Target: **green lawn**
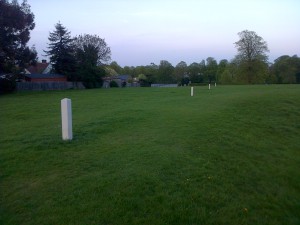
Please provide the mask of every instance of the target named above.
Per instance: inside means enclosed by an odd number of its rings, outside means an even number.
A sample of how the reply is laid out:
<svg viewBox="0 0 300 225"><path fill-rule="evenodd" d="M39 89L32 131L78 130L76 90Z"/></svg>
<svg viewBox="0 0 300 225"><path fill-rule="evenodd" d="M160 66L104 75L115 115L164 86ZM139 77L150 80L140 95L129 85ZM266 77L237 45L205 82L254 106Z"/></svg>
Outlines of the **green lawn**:
<svg viewBox="0 0 300 225"><path fill-rule="evenodd" d="M30 225L101 224L122 225L126 224L179 225L193 224L240 225L300 224L300 85L254 85L252 86L219 86L209 91L206 87L194 87L194 97L190 97L190 88L140 88L29 92L0 96L0 225ZM62 142L61 133L60 100L64 97L72 98L73 114L73 142Z"/></svg>

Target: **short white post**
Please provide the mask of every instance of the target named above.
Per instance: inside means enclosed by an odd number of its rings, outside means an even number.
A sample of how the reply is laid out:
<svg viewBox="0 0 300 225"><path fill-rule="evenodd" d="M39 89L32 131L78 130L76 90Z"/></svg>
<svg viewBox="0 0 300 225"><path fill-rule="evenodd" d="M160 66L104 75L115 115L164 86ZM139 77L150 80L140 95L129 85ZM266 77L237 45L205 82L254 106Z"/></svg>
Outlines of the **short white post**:
<svg viewBox="0 0 300 225"><path fill-rule="evenodd" d="M62 139L65 140L72 140L73 136L72 129L72 114L71 99L65 98L61 100L61 109L62 127Z"/></svg>
<svg viewBox="0 0 300 225"><path fill-rule="evenodd" d="M193 95L194 91L193 93L194 87L191 87L191 96L193 96Z"/></svg>
<svg viewBox="0 0 300 225"><path fill-rule="evenodd" d="M209 91L211 88L210 86L211 86L209 82Z"/></svg>
<svg viewBox="0 0 300 225"><path fill-rule="evenodd" d="M217 85L215 81L215 83L215 88Z"/></svg>

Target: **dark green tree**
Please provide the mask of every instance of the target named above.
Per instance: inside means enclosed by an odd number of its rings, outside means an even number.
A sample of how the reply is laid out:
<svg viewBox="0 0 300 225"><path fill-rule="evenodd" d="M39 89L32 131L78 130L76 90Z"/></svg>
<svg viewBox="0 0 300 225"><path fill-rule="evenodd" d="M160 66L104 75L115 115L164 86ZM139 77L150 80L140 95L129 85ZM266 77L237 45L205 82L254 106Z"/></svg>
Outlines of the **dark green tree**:
<svg viewBox="0 0 300 225"><path fill-rule="evenodd" d="M122 72L122 67L115 61L114 61L110 63L110 67L115 70L118 74L121 74Z"/></svg>
<svg viewBox="0 0 300 225"><path fill-rule="evenodd" d="M158 65L157 65L153 63L150 63L152 64L146 66L145 69L145 74L147 78L147 81L149 85L150 87L152 83L156 83L157 82L158 72L158 67L159 69Z"/></svg>
<svg viewBox="0 0 300 225"><path fill-rule="evenodd" d="M166 60L161 60L160 63L158 70L158 76L157 80L159 83L163 83L167 84L168 83L172 83L176 82L175 77L174 79L173 74L174 68L171 63Z"/></svg>
<svg viewBox="0 0 300 225"><path fill-rule="evenodd" d="M89 61L92 65L96 66L97 65L103 65L111 60L111 51L104 39L103 39L96 35L84 34L85 35L80 35L74 38L74 44L77 52L78 51L79 51L86 56L86 61Z"/></svg>
<svg viewBox="0 0 300 225"><path fill-rule="evenodd" d="M269 50L267 44L263 39L263 38L259 36L253 31L244 30L238 34L240 38L235 44L237 49L238 53L235 58L238 63L239 68L241 76L244 76L243 80L248 83L259 83L264 82L267 76L268 65L267 61L268 57L266 53L270 51Z"/></svg>
<svg viewBox="0 0 300 225"><path fill-rule="evenodd" d="M201 79L200 72L200 67L198 63L194 62L192 63L188 66L188 75L192 83L198 83L203 82L203 79Z"/></svg>
<svg viewBox="0 0 300 225"><path fill-rule="evenodd" d="M217 73L218 69L218 65L216 60L212 57L208 57L206 60L206 81L209 83L216 82Z"/></svg>
<svg viewBox="0 0 300 225"><path fill-rule="evenodd" d="M111 56L111 52L104 39L100 38L99 36L95 35L83 34L85 35L80 35L74 38L74 42L73 43L75 51L75 54L77 69L76 75L78 75L79 80L82 81L87 88L93 88L102 86L102 77L105 76L105 72L104 63L109 61Z"/></svg>
<svg viewBox="0 0 300 225"><path fill-rule="evenodd" d="M174 73L175 78L177 82L177 83L181 82L183 78L187 75L188 67L186 62L182 61L180 62L175 66Z"/></svg>
<svg viewBox="0 0 300 225"><path fill-rule="evenodd" d="M271 75L275 78L275 82L278 83L300 83L300 58L296 55L295 55L291 57L287 55L283 55L275 60L273 65L271 67Z"/></svg>
<svg viewBox="0 0 300 225"><path fill-rule="evenodd" d="M0 72L21 72L24 68L30 64L34 64L37 58L37 54L34 48L29 48L27 44L30 38L30 32L34 29L35 25L34 20L34 14L31 12L30 7L26 0L23 0L22 4L19 4L18 1L12 1L12 3L6 0L0 0Z"/></svg>
<svg viewBox="0 0 300 225"><path fill-rule="evenodd" d="M67 75L70 80L77 80L74 78L74 74L76 71L76 65L74 48L73 43L73 39L72 39L69 31L59 22L55 25L55 30L52 32L50 32L48 39L50 43L48 43L48 50L43 52L47 53L46 54L46 56L50 56L50 61L53 66L54 70L54 72L60 74Z"/></svg>
<svg viewBox="0 0 300 225"><path fill-rule="evenodd" d="M218 68L217 73L216 82L219 82L220 78L221 80L222 75L226 69L229 63L227 59L224 59L220 60L220 61L218 65Z"/></svg>

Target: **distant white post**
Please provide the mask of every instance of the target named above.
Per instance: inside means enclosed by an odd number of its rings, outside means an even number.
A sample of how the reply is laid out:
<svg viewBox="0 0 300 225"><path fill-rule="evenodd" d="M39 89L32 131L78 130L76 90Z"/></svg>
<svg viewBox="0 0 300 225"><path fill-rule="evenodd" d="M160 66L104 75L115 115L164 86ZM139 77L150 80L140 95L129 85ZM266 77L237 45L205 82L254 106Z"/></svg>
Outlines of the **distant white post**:
<svg viewBox="0 0 300 225"><path fill-rule="evenodd" d="M209 91L211 88L210 86L211 86L209 82Z"/></svg>
<svg viewBox="0 0 300 225"><path fill-rule="evenodd" d="M65 140L72 140L73 136L72 129L72 114L71 99L65 98L61 100L61 109L62 127L62 139Z"/></svg>
<svg viewBox="0 0 300 225"><path fill-rule="evenodd" d="M215 83L215 88L217 85L215 81Z"/></svg>
<svg viewBox="0 0 300 225"><path fill-rule="evenodd" d="M191 87L191 96L193 96L193 93L194 87Z"/></svg>

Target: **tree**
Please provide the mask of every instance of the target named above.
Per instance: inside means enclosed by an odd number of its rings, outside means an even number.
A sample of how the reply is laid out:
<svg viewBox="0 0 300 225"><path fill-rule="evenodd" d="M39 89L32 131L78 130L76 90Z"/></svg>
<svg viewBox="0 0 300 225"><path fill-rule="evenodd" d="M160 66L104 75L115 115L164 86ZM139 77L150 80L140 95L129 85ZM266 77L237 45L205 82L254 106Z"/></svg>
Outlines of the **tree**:
<svg viewBox="0 0 300 225"><path fill-rule="evenodd" d="M269 50L267 44L263 39L263 38L259 36L253 31L244 30L244 31L238 33L240 40L234 43L238 51L238 53L236 57L242 61L252 62L253 61L257 60L267 62L268 57L265 52L269 52Z"/></svg>
<svg viewBox="0 0 300 225"><path fill-rule="evenodd" d="M218 67L217 61L212 57L208 57L206 60L206 74L207 80L210 84L212 81L216 81L216 79Z"/></svg>
<svg viewBox="0 0 300 225"><path fill-rule="evenodd" d="M16 0L11 3L6 0L0 0L0 71L5 72L19 72L23 70L27 65L35 63L37 58L37 54L34 48L30 48L26 46L30 38L30 31L34 29L35 25L34 20L34 15L30 9L30 5L28 5L26 0L20 5Z"/></svg>
<svg viewBox="0 0 300 225"><path fill-rule="evenodd" d="M187 76L187 71L188 67L186 62L182 61L178 63L175 67L174 72L175 78L177 82L177 83L181 81L184 77L186 74Z"/></svg>
<svg viewBox="0 0 300 225"><path fill-rule="evenodd" d="M278 83L300 83L300 58L296 55L295 55L291 57L287 55L283 55L276 59L271 67L271 76L275 78L275 82Z"/></svg>
<svg viewBox="0 0 300 225"><path fill-rule="evenodd" d="M195 62L191 63L188 67L188 75L192 83L199 83L203 81L201 78L200 73L200 68L198 63Z"/></svg>
<svg viewBox="0 0 300 225"><path fill-rule="evenodd" d="M227 59L223 59L221 60L220 61L218 67L217 75L216 80L218 83L219 81L222 76L222 75L226 69L229 63Z"/></svg>
<svg viewBox="0 0 300 225"><path fill-rule="evenodd" d="M159 69L158 65L157 65L153 63L150 63L152 64L146 66L145 69L146 70L145 74L147 78L147 83L148 81L149 86L151 86L151 84L156 82L157 81L158 73L158 67Z"/></svg>
<svg viewBox="0 0 300 225"><path fill-rule="evenodd" d="M247 83L257 83L262 81L266 78L267 74L266 72L268 67L267 63L268 57L266 53L270 51L269 50L267 44L263 39L263 38L259 36L253 31L244 30L244 31L238 33L240 40L235 43L238 53L235 58L239 65L240 71L243 76L245 76Z"/></svg>
<svg viewBox="0 0 300 225"><path fill-rule="evenodd" d="M74 43L76 50L76 51L85 56L85 60L90 62L92 66L93 65L95 66L98 65L102 65L110 61L111 59L111 51L104 39L100 38L99 36L95 35L83 34L85 35L80 35L74 38Z"/></svg>
<svg viewBox="0 0 300 225"><path fill-rule="evenodd" d="M73 44L73 39L72 39L69 31L59 22L55 25L55 30L49 34L49 38L47 39L51 42L48 45L48 51L44 51L48 57L49 55L50 57L50 61L52 64L54 68L54 72L61 74L66 75L70 78L68 79L74 80L74 74L76 70L75 59Z"/></svg>
<svg viewBox="0 0 300 225"><path fill-rule="evenodd" d="M146 75L142 74L139 74L137 78L138 78L139 82L141 87L148 87L149 85L149 83L148 83Z"/></svg>
<svg viewBox="0 0 300 225"><path fill-rule="evenodd" d="M172 75L174 70L174 68L171 63L170 63L166 60L161 60L160 63L158 70L158 82L168 84L166 83L171 83L175 82L175 80Z"/></svg>
<svg viewBox="0 0 300 225"><path fill-rule="evenodd" d="M74 38L73 44L74 48L77 68L77 72L76 73L80 75L80 79L87 88L101 87L103 82L102 81L102 77L108 72L112 72L116 73L113 68L108 67L103 68L104 62L108 62L111 56L111 52L104 39L102 39L96 35L83 34L85 35L80 35Z"/></svg>
<svg viewBox="0 0 300 225"><path fill-rule="evenodd" d="M118 73L116 74L121 74L122 70L122 67L115 61L114 61L110 63L110 67L116 71Z"/></svg>

